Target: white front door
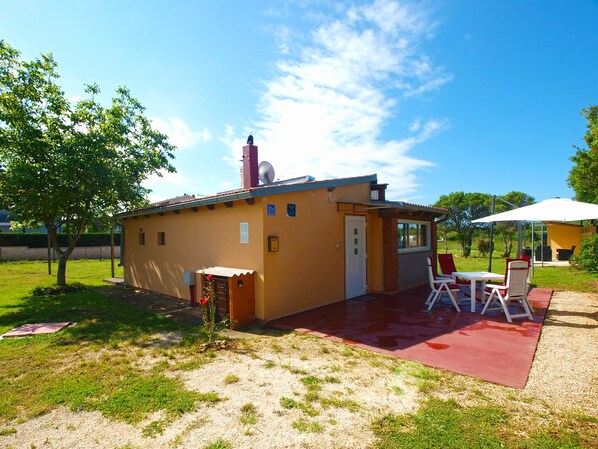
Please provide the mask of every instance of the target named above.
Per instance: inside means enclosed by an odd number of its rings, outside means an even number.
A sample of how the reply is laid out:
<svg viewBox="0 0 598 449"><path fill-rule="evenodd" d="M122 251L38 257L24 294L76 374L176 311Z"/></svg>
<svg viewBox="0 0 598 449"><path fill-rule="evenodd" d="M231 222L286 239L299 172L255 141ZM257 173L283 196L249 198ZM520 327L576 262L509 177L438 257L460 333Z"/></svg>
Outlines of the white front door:
<svg viewBox="0 0 598 449"><path fill-rule="evenodd" d="M365 294L367 290L366 279L366 252L365 235L366 221L364 216L345 216L345 295L347 299L359 296Z"/></svg>

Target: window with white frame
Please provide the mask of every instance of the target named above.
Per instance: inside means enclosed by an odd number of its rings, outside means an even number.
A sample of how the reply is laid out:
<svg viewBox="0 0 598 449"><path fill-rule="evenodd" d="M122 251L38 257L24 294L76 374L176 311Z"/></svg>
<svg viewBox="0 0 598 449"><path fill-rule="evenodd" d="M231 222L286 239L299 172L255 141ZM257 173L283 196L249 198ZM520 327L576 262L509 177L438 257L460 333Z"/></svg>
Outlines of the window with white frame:
<svg viewBox="0 0 598 449"><path fill-rule="evenodd" d="M248 223L244 222L240 223L240 243L245 244L249 243L249 232Z"/></svg>
<svg viewBox="0 0 598 449"><path fill-rule="evenodd" d="M430 224L426 222L399 220L398 223L398 246L399 252L408 252L428 250L430 249Z"/></svg>

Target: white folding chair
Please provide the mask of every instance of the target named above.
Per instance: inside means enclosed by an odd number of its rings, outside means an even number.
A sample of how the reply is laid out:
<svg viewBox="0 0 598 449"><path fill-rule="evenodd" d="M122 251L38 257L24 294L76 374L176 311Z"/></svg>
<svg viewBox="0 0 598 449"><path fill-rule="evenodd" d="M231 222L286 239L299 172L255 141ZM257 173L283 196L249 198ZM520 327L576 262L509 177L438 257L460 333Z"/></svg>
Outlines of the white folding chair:
<svg viewBox="0 0 598 449"><path fill-rule="evenodd" d="M434 305L436 301L444 295L447 295L455 308L459 312L461 311L453 293L456 295L459 292L460 288L451 278L436 278L433 273L431 259L427 256L427 263L430 286L432 290L425 303L428 307L428 311L430 311Z"/></svg>
<svg viewBox="0 0 598 449"><path fill-rule="evenodd" d="M527 281L528 263L523 260L517 260L508 263L506 285L487 284L485 288L485 295L489 296L481 313L484 315L487 310L498 310L502 309L509 323L512 323L512 318L526 317L530 320L533 320L532 311L533 310L527 298L528 286ZM511 314L508 307L513 302L519 302L524 309L524 313L516 314ZM494 302L497 307L489 308Z"/></svg>

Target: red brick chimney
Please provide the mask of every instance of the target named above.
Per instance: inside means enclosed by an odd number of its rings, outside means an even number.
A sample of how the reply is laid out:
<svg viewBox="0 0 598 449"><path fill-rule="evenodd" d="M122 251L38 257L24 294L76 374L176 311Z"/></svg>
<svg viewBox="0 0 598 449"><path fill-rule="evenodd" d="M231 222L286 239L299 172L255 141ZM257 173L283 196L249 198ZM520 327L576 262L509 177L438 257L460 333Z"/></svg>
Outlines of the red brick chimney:
<svg viewBox="0 0 598 449"><path fill-rule="evenodd" d="M248 142L248 144L243 147L243 188L246 189L253 187L257 187L259 185L258 172L258 147Z"/></svg>

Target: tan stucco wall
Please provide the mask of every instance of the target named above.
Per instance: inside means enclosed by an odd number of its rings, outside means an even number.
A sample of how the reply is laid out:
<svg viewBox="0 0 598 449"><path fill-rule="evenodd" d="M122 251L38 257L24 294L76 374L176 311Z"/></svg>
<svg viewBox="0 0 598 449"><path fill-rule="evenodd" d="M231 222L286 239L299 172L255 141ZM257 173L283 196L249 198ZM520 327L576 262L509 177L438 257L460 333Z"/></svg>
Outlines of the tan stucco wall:
<svg viewBox="0 0 598 449"><path fill-rule="evenodd" d="M297 192L260 198L264 213L264 267L266 315L264 319L268 320L339 301L345 299L344 228L344 212L337 212L337 201L367 201L369 197L369 184L348 186L338 186L330 194L326 188L304 192ZM278 252L267 253L267 238L270 234L278 237L280 246ZM296 217L287 217L287 207L288 203L296 205ZM267 204L275 205L276 216L267 216Z"/></svg>
<svg viewBox="0 0 598 449"><path fill-rule="evenodd" d="M235 201L232 208L228 208L221 204L216 205L214 211L201 206L196 213L189 209L183 210L177 215L170 211L163 215L153 214L148 217L129 218L123 222L125 233L124 260L125 268L125 282L130 285L172 296L186 299L190 297L189 288L183 282L183 271L194 271L213 266L223 266L255 270L257 273L255 278L256 298L263 297L263 278L259 276L263 272L261 226L262 215L259 205L249 205L242 201ZM249 222L249 244L240 244L240 222ZM166 246L157 246L157 232L166 232ZM145 234L145 245L138 245L138 235L140 227Z"/></svg>
<svg viewBox="0 0 598 449"><path fill-rule="evenodd" d="M574 245L576 246L575 253L578 253L580 244L580 235L581 227L573 225L552 223L547 225L548 229L548 244L551 248L553 257L555 260L557 255L556 250L562 248L569 249Z"/></svg>

